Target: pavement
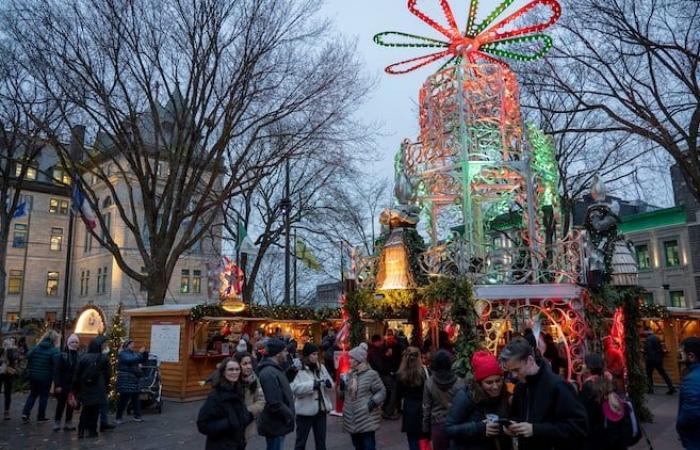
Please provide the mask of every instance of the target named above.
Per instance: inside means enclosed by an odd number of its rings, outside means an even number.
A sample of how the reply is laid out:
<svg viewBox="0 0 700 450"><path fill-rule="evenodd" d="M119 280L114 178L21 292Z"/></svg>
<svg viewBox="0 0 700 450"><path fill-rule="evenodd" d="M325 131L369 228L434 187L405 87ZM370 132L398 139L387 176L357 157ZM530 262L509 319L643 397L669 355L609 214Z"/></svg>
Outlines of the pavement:
<svg viewBox="0 0 700 450"><path fill-rule="evenodd" d="M158 449L204 449L205 437L198 433L196 426L196 417L202 402L181 403L165 402L162 414L146 408L143 412L144 422L139 423L128 421L113 430L101 434L99 438L78 440L76 432L52 432L53 421L39 424L35 422L38 405L35 405L31 423L23 424L19 421L26 394L15 394L13 398L10 421L0 421L0 449L80 449L84 448L153 450ZM655 416L654 423L643 425L643 429L650 438L654 450L682 450L675 431L675 421L678 397L662 395L649 396L648 405ZM384 421L377 435L377 448L383 450L407 449L406 436L400 432L400 420ZM341 418L328 417L327 450L353 449L348 435L342 431ZM264 439L256 435L249 443L247 450L263 450L265 446ZM294 446L294 434L285 439L284 450L291 450ZM46 415L52 417L56 404L55 399L50 399ZM643 438L633 449L640 450L650 448ZM313 436L309 437L306 448L314 448Z"/></svg>

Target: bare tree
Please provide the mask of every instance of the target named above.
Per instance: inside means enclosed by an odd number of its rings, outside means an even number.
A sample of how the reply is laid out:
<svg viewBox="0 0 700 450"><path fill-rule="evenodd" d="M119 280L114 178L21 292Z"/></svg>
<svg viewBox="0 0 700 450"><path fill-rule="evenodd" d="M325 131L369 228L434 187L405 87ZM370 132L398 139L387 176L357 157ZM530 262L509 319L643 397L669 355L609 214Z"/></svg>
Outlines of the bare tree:
<svg viewBox="0 0 700 450"><path fill-rule="evenodd" d="M30 184L35 184L39 171L37 160L45 144L40 130L25 111L30 110L32 117L40 118L44 123L52 124L55 119L53 104L42 97L33 86L32 77L17 64L11 42L3 41L0 45L0 57L3 61L0 71L0 332L2 328L7 288L7 272L6 268L11 221L20 213L19 209L25 201L22 197L22 190ZM25 203L24 208L32 206Z"/></svg>
<svg viewBox="0 0 700 450"><path fill-rule="evenodd" d="M647 142L642 148L657 147L667 152L678 165L693 195L700 200L700 157L698 153L698 135L700 124L700 87L698 73L700 58L700 2L689 0L658 1L653 0L578 0L566 2L564 15L558 26L560 31L555 39L556 47L548 59L550 64L541 71L540 83L536 87L539 91L564 93L573 100L561 106L549 105L544 110L555 115L571 111L598 113L594 122L583 122L569 128L567 133L625 133Z"/></svg>
<svg viewBox="0 0 700 450"><path fill-rule="evenodd" d="M333 134L336 118L349 113L359 95L361 75L353 47L331 37L327 24L316 17L319 6L312 0L244 0L231 2L174 0L117 2L97 0L61 1L39 0L13 0L2 11L3 27L22 49L24 66L40 80L42 89L61 105L65 125L84 124L97 143L83 161L71 160L63 142L64 128L42 127L52 145L61 150L69 167L82 175L87 198L97 216L99 226L90 233L114 256L118 266L129 276L148 288L148 305L162 304L177 259L221 222L218 216L223 201L239 195L275 171L283 161L295 157L300 143L320 134ZM135 258L109 235L109 225L97 205L98 195L110 194L134 244ZM87 182L87 174L96 179L96 185Z"/></svg>

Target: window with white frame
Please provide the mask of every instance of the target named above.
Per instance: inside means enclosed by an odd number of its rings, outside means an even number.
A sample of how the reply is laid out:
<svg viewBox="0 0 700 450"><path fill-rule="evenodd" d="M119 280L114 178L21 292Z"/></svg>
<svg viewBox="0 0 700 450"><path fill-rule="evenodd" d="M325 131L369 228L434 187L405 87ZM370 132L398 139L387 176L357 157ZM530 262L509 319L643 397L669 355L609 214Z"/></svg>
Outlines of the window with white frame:
<svg viewBox="0 0 700 450"><path fill-rule="evenodd" d="M51 251L61 251L62 247L63 233L63 228L57 227L51 227L50 248Z"/></svg>

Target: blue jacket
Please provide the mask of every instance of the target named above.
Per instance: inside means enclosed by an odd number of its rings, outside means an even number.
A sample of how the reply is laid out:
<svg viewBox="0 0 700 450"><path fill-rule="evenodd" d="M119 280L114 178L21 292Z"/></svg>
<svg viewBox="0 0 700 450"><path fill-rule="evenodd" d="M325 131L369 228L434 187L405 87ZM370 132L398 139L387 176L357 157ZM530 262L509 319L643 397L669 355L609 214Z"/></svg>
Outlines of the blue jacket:
<svg viewBox="0 0 700 450"><path fill-rule="evenodd" d="M138 364L147 362L148 358L148 353L139 353L126 349L120 352L118 358L116 389L118 393L135 393L140 392L139 385L139 378L142 374Z"/></svg>
<svg viewBox="0 0 700 450"><path fill-rule="evenodd" d="M695 363L689 366L689 372L683 380L680 388L679 405L676 427L678 433L681 439L683 447L687 450L700 450L700 363Z"/></svg>
<svg viewBox="0 0 700 450"><path fill-rule="evenodd" d="M28 379L32 381L49 382L53 380L55 360L60 353L58 349L53 344L49 338L45 338L37 345L30 350L27 355L27 366L26 370Z"/></svg>

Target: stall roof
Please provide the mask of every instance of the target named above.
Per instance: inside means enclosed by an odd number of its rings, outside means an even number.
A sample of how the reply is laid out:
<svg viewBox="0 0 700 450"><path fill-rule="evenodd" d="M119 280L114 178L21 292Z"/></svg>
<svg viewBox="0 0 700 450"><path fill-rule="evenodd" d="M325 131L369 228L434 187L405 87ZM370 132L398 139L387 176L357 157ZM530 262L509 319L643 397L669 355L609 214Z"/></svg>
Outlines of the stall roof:
<svg viewBox="0 0 700 450"><path fill-rule="evenodd" d="M197 304L170 304L168 305L162 305L145 307L126 310L125 309L124 314L130 316L187 316L196 305Z"/></svg>
<svg viewBox="0 0 700 450"><path fill-rule="evenodd" d="M685 316L696 318L700 318L700 309L696 308L685 308L667 307L668 310L672 317Z"/></svg>
<svg viewBox="0 0 700 450"><path fill-rule="evenodd" d="M512 285L476 285L474 295L476 299L493 300L516 299L528 299L535 300L555 298L580 298L582 289L577 284L534 284Z"/></svg>

